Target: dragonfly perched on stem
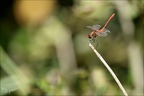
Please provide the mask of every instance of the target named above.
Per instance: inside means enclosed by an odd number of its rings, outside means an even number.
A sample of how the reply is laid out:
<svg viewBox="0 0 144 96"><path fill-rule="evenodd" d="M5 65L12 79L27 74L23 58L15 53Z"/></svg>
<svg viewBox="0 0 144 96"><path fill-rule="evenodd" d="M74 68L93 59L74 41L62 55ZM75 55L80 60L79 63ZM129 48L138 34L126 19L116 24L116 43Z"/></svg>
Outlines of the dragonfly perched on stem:
<svg viewBox="0 0 144 96"><path fill-rule="evenodd" d="M104 37L107 36L107 33L110 33L110 31L108 29L105 29L106 26L106 27L110 20L114 17L115 13L113 14L109 18L108 21L105 23L104 27L101 28L101 25L86 26L87 28L90 28L91 30L94 30L91 33L88 34L88 37L90 39L90 42L92 42L92 43L95 42L95 40L97 36L101 36ZM98 42L96 41L98 46ZM100 28L101 28L101 29Z"/></svg>

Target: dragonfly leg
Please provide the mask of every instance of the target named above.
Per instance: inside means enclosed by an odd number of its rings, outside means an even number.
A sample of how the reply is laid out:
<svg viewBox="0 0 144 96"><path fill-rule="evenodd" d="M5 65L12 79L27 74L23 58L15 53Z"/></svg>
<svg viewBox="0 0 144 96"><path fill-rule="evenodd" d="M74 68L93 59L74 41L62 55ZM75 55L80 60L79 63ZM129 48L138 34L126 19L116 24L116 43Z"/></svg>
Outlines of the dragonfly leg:
<svg viewBox="0 0 144 96"><path fill-rule="evenodd" d="M95 41L95 38L91 38L89 41L92 43L96 42Z"/></svg>
<svg viewBox="0 0 144 96"><path fill-rule="evenodd" d="M97 47L99 43L98 42L96 38L95 37L96 43L96 47Z"/></svg>

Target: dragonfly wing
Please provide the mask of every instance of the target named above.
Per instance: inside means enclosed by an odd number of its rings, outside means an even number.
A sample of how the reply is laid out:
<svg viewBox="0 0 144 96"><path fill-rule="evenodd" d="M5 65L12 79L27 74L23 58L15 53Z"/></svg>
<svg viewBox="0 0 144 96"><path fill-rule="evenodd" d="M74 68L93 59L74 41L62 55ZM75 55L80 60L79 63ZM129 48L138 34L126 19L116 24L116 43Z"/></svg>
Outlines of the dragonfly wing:
<svg viewBox="0 0 144 96"><path fill-rule="evenodd" d="M104 29L104 32L106 33L108 33L106 32L111 33L108 29Z"/></svg>
<svg viewBox="0 0 144 96"><path fill-rule="evenodd" d="M91 29L92 30L98 30L102 27L99 25L95 25L91 26L86 26L86 27Z"/></svg>
<svg viewBox="0 0 144 96"><path fill-rule="evenodd" d="M101 28L101 25L93 25L97 31L98 30Z"/></svg>
<svg viewBox="0 0 144 96"><path fill-rule="evenodd" d="M95 30L95 27L93 26L85 26L88 28L92 30Z"/></svg>
<svg viewBox="0 0 144 96"><path fill-rule="evenodd" d="M107 34L106 32L98 32L96 33L99 37L100 36L104 37L108 35Z"/></svg>

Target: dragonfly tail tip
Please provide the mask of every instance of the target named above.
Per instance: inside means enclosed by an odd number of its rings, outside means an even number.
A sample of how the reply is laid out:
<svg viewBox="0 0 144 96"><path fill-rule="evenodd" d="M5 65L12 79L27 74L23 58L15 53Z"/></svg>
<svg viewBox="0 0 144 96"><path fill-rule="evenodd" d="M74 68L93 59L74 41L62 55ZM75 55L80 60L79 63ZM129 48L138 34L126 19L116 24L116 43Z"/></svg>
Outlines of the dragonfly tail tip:
<svg viewBox="0 0 144 96"><path fill-rule="evenodd" d="M111 14L114 16L115 14L116 13Z"/></svg>

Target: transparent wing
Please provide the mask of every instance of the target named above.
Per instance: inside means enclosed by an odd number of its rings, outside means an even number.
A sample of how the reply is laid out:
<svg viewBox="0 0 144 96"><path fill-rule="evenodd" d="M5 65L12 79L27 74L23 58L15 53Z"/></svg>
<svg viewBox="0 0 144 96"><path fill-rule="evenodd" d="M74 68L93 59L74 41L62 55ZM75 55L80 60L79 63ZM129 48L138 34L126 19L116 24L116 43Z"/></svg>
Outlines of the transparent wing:
<svg viewBox="0 0 144 96"><path fill-rule="evenodd" d="M104 29L104 32L106 33L108 33L106 32L111 33L108 29Z"/></svg>
<svg viewBox="0 0 144 96"><path fill-rule="evenodd" d="M101 25L92 25L96 28L95 29L99 30L101 27Z"/></svg>
<svg viewBox="0 0 144 96"><path fill-rule="evenodd" d="M94 26L85 26L88 28L92 30L96 30Z"/></svg>
<svg viewBox="0 0 144 96"><path fill-rule="evenodd" d="M106 34L111 32L107 29L104 29L104 30L100 32L96 32L97 35L100 36L104 37L108 35Z"/></svg>
<svg viewBox="0 0 144 96"><path fill-rule="evenodd" d="M92 30L99 30L101 26L99 25L95 25L91 26L86 26L86 27L91 29Z"/></svg>
<svg viewBox="0 0 144 96"><path fill-rule="evenodd" d="M100 36L104 37L108 35L107 34L106 32L98 32L96 33L99 37Z"/></svg>

